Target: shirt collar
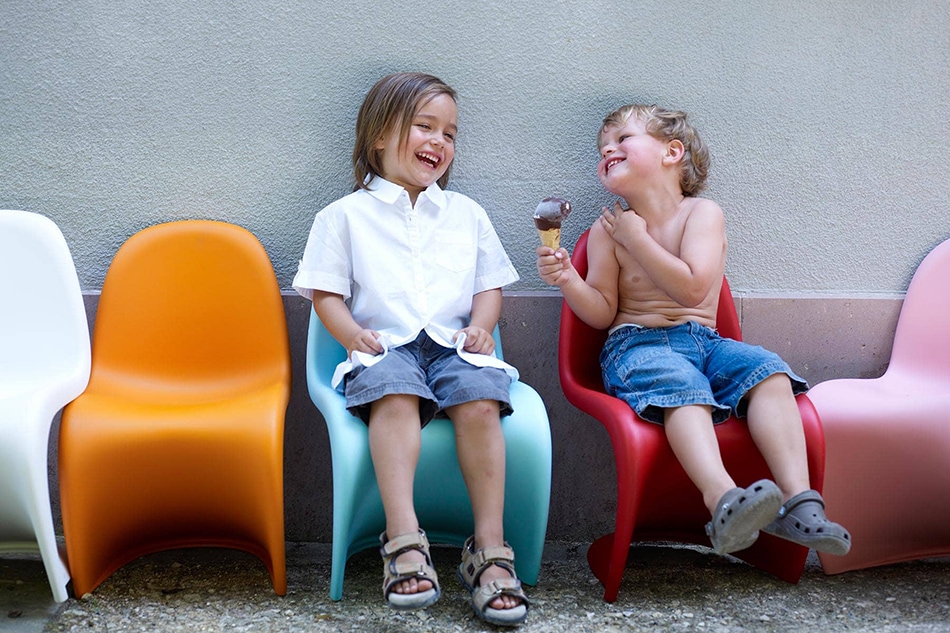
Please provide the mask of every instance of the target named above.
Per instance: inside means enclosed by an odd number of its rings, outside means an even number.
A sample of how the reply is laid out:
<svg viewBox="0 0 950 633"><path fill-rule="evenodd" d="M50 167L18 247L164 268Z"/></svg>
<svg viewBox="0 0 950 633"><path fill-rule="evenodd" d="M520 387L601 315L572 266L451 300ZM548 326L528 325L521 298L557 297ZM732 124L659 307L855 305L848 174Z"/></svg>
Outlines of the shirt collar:
<svg viewBox="0 0 950 633"><path fill-rule="evenodd" d="M381 177L375 175L368 185L368 192L374 197L388 204L394 204L400 195L404 190L404 188ZM441 209L445 206L446 200L445 192L441 189L437 183L434 183L420 194L420 198L426 198Z"/></svg>

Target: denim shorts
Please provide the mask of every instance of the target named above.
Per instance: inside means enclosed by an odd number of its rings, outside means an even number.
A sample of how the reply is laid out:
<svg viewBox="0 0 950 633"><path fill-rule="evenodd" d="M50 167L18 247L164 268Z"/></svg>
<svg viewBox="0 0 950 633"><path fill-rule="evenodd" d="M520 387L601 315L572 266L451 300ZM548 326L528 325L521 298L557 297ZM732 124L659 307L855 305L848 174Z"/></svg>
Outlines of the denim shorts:
<svg viewBox="0 0 950 633"><path fill-rule="evenodd" d="M478 367L463 360L454 348L446 348L435 342L423 330L413 342L389 349L385 357L371 367L360 367L347 374L344 380L344 392L347 410L368 424L372 403L387 395L404 394L419 396L420 418L423 426L446 409L456 405L479 400L494 400L499 402L501 416L511 415L510 392L511 379L504 370L492 367Z"/></svg>
<svg viewBox="0 0 950 633"><path fill-rule="evenodd" d="M722 337L714 330L695 322L688 322L680 325L660 328L622 327L608 337L600 357L603 378L607 392L625 401L645 420L660 424L664 422L664 409L692 405L706 405L712 408L713 422L717 424L726 420L731 414L742 417L746 410L745 395L760 382L776 373L788 374L795 395L808 391L807 383L792 372L788 365L776 354L763 348Z"/></svg>

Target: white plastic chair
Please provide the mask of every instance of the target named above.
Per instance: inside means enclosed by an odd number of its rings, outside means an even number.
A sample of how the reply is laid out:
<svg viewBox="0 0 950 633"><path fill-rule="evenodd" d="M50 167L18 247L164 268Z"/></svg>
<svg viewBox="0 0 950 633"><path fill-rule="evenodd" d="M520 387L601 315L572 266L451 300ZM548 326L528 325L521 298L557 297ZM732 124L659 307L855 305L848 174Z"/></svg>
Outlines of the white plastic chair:
<svg viewBox="0 0 950 633"><path fill-rule="evenodd" d="M55 223L41 215L22 211L0 210L0 298L4 307L0 312L0 552L40 551L55 601L65 602L70 575L57 546L50 503L47 465L49 434L55 413L85 390L90 372L90 337L76 270L65 239Z"/></svg>

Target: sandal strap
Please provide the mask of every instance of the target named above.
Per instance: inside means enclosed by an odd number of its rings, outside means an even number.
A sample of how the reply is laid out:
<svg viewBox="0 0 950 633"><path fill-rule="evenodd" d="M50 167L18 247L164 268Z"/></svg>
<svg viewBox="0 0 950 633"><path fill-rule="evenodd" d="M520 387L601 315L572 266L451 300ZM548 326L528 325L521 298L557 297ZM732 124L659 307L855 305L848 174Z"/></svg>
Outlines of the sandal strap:
<svg viewBox="0 0 950 633"><path fill-rule="evenodd" d="M424 531L420 529L419 532L402 534L387 541L385 532L379 536L382 544L380 552L385 564L384 570L383 591L388 596L391 587L397 583L413 578L425 579L431 581L435 589L439 590L438 576L432 563L429 551L429 543ZM423 555L426 561L412 562L397 562L396 558L403 553L411 550L420 551Z"/></svg>
<svg viewBox="0 0 950 633"><path fill-rule="evenodd" d="M818 503L823 510L825 506L824 500L816 490L807 490L792 497L786 502L782 506L779 512L779 518L783 517L799 506L806 503Z"/></svg>
<svg viewBox="0 0 950 633"><path fill-rule="evenodd" d="M514 565L514 551L507 542L498 546L491 546L475 550L474 536L467 538L462 550L462 563L459 569L460 577L471 588L477 587L479 579L484 571L491 566L497 566L507 571L513 580L518 581Z"/></svg>
<svg viewBox="0 0 950 633"><path fill-rule="evenodd" d="M484 613L486 608L492 600L500 596L505 595L519 598L527 608L530 604L522 588L521 581L515 578L508 578L494 580L479 587L472 593L472 600L473 604L480 612Z"/></svg>
<svg viewBox="0 0 950 633"><path fill-rule="evenodd" d="M428 559L428 553L429 543L424 531L420 529L418 532L399 535L387 541L385 532L381 534L380 539L382 545L380 549L380 553L384 558L389 557L396 557L404 551L417 549L423 551Z"/></svg>
<svg viewBox="0 0 950 633"><path fill-rule="evenodd" d="M511 566L514 562L514 552L507 543L502 546L494 546L481 549L475 552L468 562L479 570L492 564L505 563Z"/></svg>
<svg viewBox="0 0 950 633"><path fill-rule="evenodd" d="M387 567L392 577L388 582L390 584L403 581L413 577L422 578L427 578L431 580L431 576L433 569L430 565L421 562L411 563L398 563L390 561Z"/></svg>

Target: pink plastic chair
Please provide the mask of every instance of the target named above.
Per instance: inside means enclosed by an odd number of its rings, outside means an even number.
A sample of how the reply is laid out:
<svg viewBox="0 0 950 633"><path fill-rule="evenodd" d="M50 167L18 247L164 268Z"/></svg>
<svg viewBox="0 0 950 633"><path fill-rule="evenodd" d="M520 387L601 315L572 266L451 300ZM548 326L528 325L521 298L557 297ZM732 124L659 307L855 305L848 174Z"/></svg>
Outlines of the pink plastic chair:
<svg viewBox="0 0 950 633"><path fill-rule="evenodd" d="M562 389L571 403L603 424L610 436L616 462L618 495L615 531L596 540L588 550L588 562L593 572L605 587L604 601L613 602L617 597L632 541L669 541L711 545L703 527L710 517L700 495L674 456L661 426L642 421L626 403L605 393L598 358L608 332L591 328L578 319L565 302L562 307L559 346L559 364ZM739 486L746 486L771 474L753 442L745 422L732 418L716 427L724 463ZM803 571L809 549L763 533L752 547L733 555L788 582L797 582ZM821 492L824 472L824 443L820 421L808 398L802 394L797 399L805 431L810 480L813 488ZM716 325L722 335L741 341L738 317L728 283L724 278ZM572 257L573 265L583 277L587 271L587 232L578 241Z"/></svg>
<svg viewBox="0 0 950 633"><path fill-rule="evenodd" d="M875 379L836 379L817 384L809 394L825 426L827 458L824 496L836 520L852 532L853 546L848 556L819 555L825 573L831 574L926 557L950 555L950 362L950 239L937 246L922 262L911 281L898 320L890 362L884 375Z"/></svg>

